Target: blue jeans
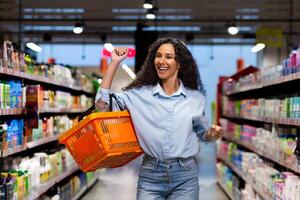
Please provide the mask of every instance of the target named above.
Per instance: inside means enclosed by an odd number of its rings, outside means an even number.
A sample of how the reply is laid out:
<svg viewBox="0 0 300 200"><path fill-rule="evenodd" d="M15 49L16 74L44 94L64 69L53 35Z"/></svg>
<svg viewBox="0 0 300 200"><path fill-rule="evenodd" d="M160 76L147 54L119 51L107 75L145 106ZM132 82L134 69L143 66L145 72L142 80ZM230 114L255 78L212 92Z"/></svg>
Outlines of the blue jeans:
<svg viewBox="0 0 300 200"><path fill-rule="evenodd" d="M143 161L140 171L139 176L137 191L137 200L199 200L199 190L198 173L196 163L193 157L182 159L178 159L162 160L151 157L149 155L145 155Z"/></svg>

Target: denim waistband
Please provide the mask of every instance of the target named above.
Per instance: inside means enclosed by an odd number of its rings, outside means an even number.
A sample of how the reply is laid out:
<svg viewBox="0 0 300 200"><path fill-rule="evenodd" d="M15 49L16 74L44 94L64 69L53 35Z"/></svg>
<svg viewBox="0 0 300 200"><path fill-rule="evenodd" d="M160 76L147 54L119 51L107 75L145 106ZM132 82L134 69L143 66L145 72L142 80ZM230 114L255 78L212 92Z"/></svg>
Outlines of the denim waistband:
<svg viewBox="0 0 300 200"><path fill-rule="evenodd" d="M169 163L167 164L174 163L180 163L185 162L190 160L194 160L194 156L189 157L185 158L178 158L162 159L156 158L149 155L145 153L144 158L145 160L152 161L158 164L161 163Z"/></svg>

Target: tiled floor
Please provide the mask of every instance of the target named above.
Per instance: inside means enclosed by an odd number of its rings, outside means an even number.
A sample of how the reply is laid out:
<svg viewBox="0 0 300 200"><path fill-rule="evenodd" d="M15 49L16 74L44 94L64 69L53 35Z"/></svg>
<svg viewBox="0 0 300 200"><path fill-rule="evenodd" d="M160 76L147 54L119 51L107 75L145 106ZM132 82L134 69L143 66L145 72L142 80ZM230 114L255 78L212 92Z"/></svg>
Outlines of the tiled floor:
<svg viewBox="0 0 300 200"><path fill-rule="evenodd" d="M134 200L136 195L136 191L137 177L139 167L141 162L141 157L135 161L124 167L116 169L112 169L106 170L106 172L100 175L100 178L97 184L87 193L83 196L82 200ZM197 160L199 164L199 173L200 195L200 200L229 200L226 196L222 191L216 184L215 171L215 144L209 144L207 145L203 145L201 153L197 156Z"/></svg>

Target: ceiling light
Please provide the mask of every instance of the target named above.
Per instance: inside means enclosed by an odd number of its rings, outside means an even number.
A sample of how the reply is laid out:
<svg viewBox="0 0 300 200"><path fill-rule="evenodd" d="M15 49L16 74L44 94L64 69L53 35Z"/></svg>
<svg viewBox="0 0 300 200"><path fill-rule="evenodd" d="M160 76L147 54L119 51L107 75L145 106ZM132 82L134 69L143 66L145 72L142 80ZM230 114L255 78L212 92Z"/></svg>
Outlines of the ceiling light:
<svg viewBox="0 0 300 200"><path fill-rule="evenodd" d="M126 71L127 74L133 79L137 78L136 77L136 74L127 66L129 65L123 64L122 63L122 67L124 71Z"/></svg>
<svg viewBox="0 0 300 200"><path fill-rule="evenodd" d="M232 35L236 35L238 32L239 31L238 28L235 23L230 23L228 26L228 33Z"/></svg>
<svg viewBox="0 0 300 200"><path fill-rule="evenodd" d="M82 23L76 22L74 27L73 32L76 34L81 34L83 32L84 28L84 24Z"/></svg>
<svg viewBox="0 0 300 200"><path fill-rule="evenodd" d="M259 43L257 44L251 48L251 52L256 53L259 51L260 51L265 48L266 45L263 43Z"/></svg>
<svg viewBox="0 0 300 200"><path fill-rule="evenodd" d="M155 19L156 17L155 13L153 8L148 10L147 11L146 18L149 19Z"/></svg>
<svg viewBox="0 0 300 200"><path fill-rule="evenodd" d="M26 43L26 46L32 50L36 52L41 52L42 50L42 48L36 44L32 42L28 42L30 43Z"/></svg>
<svg viewBox="0 0 300 200"><path fill-rule="evenodd" d="M152 0L145 0L143 6L143 8L148 9L152 9L153 8L153 4Z"/></svg>

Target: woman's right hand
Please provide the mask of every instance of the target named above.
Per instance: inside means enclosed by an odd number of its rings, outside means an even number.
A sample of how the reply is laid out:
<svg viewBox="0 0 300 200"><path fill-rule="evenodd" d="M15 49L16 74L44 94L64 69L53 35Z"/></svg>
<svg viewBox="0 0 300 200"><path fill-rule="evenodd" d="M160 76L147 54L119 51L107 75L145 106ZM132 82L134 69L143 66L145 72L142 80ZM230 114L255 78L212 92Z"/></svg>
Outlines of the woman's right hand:
<svg viewBox="0 0 300 200"><path fill-rule="evenodd" d="M120 63L127 57L128 53L128 48L124 47L117 47L112 51L111 56L112 62L116 62Z"/></svg>

